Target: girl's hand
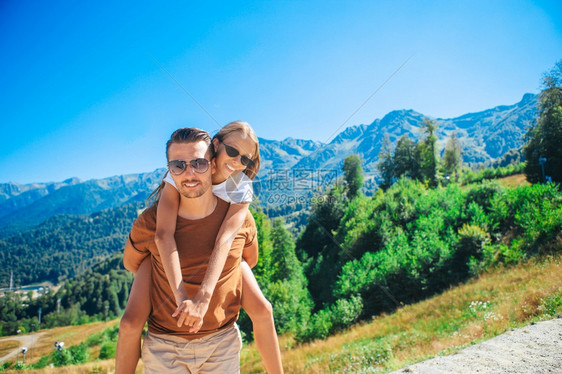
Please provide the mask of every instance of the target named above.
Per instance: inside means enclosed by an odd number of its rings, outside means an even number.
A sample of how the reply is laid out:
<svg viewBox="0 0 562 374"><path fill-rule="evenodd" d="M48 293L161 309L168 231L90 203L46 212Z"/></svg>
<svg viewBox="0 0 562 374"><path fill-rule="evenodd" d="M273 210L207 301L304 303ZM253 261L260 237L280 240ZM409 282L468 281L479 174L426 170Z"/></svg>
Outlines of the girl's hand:
<svg viewBox="0 0 562 374"><path fill-rule="evenodd" d="M207 296L200 292L199 291L193 299L185 299L180 302L176 310L172 315L172 317L178 317L177 326L180 327L183 325L188 326L190 333L197 333L202 326L203 322L203 318L208 309L210 301L210 295Z"/></svg>

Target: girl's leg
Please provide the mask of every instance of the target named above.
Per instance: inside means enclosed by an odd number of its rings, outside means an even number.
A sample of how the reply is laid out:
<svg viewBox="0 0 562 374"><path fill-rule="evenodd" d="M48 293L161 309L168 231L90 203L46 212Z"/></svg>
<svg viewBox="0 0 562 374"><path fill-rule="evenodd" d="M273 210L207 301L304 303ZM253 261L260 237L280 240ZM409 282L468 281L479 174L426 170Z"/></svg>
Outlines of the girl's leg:
<svg viewBox="0 0 562 374"><path fill-rule="evenodd" d="M242 291L242 306L252 321L253 325L254 337L258 351L262 357L267 373L272 374L283 373L280 351L277 334L275 329L272 306L265 298L248 264L244 261L241 262L243 286Z"/></svg>
<svg viewBox="0 0 562 374"><path fill-rule="evenodd" d="M141 264L135 276L133 284L131 288L125 311L120 322L116 354L115 374L130 374L134 373L140 356L141 342L141 335L151 310L151 306L149 293L151 284L151 260L149 255Z"/></svg>

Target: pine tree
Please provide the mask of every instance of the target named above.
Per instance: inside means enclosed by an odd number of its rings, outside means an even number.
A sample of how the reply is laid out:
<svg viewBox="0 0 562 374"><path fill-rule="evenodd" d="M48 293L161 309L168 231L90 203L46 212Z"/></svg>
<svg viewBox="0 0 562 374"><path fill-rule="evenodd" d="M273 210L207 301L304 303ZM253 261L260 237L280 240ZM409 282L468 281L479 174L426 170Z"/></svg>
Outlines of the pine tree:
<svg viewBox="0 0 562 374"><path fill-rule="evenodd" d="M271 232L272 250L271 258L274 265L270 280L274 281L293 278L302 275L302 266L297 257L295 251L295 243L289 232L286 229L282 218L279 217L274 219Z"/></svg>
<svg viewBox="0 0 562 374"><path fill-rule="evenodd" d="M420 167L416 159L416 143L405 133L398 141L394 152L393 163L393 174L395 178L399 178L403 176L409 177L414 179L418 179L420 175Z"/></svg>
<svg viewBox="0 0 562 374"><path fill-rule="evenodd" d="M361 165L361 160L358 154L354 154L345 158L343 167L344 177L347 189L347 196L348 200L351 200L360 193L363 182L363 171Z"/></svg>
<svg viewBox="0 0 562 374"><path fill-rule="evenodd" d="M305 265L305 271L309 284L309 291L317 306L332 299L331 286L336 281L338 272L341 265L337 262L340 256L341 248L334 236L344 212L347 201L343 195L342 189L336 184L328 189L324 194L316 196L315 201L312 205L312 212L309 221L297 243L297 254L299 258Z"/></svg>
<svg viewBox="0 0 562 374"><path fill-rule="evenodd" d="M263 286L271 277L273 266L271 256L272 249L271 240L271 227L270 220L263 212L261 208L257 209L252 208L251 211L255 221L257 230L257 238L259 246L259 259L257 265L252 270L258 282Z"/></svg>
<svg viewBox="0 0 562 374"><path fill-rule="evenodd" d="M290 234L286 229L282 218L276 218L273 222L271 234L272 242L272 262L275 268L272 275L271 282L267 287L265 292L269 300L274 306L274 314L277 328L280 332L291 331L296 331L298 327L302 325L304 321L309 319L313 304L310 294L307 288L307 282L302 264L298 259L295 252L295 244Z"/></svg>
<svg viewBox="0 0 562 374"><path fill-rule="evenodd" d="M418 154L421 173L424 182L427 182L432 187L437 186L437 169L438 165L437 150L437 139L436 134L437 124L435 121L425 118L422 124L422 129L426 135L425 139L418 143Z"/></svg>
<svg viewBox="0 0 562 374"><path fill-rule="evenodd" d="M460 142L456 132L453 132L450 137L445 148L443 159L443 168L444 172L456 178L458 172L462 166L461 149Z"/></svg>
<svg viewBox="0 0 562 374"><path fill-rule="evenodd" d="M551 176L553 182L562 183L562 133L562 59L555 64L555 65L543 78L543 90L539 96L539 117L537 122L530 129L526 135L527 142L524 148L527 163L525 171L528 180L532 182L539 182L543 181L543 177Z"/></svg>
<svg viewBox="0 0 562 374"><path fill-rule="evenodd" d="M388 189L392 184L395 173L394 168L394 163L393 159L391 146L389 138L385 135L381 149L383 150L379 154L379 160L377 164L377 168L381 176L382 180L379 186L384 190Z"/></svg>

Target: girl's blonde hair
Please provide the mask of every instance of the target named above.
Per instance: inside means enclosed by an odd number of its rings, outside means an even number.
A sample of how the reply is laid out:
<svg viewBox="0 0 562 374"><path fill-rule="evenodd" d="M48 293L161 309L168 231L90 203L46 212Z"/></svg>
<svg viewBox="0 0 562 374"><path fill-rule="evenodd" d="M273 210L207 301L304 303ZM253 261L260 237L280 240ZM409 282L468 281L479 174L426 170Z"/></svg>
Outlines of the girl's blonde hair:
<svg viewBox="0 0 562 374"><path fill-rule="evenodd" d="M222 142L229 137L232 133L236 132L240 132L250 138L254 142L255 146L254 150L250 152L249 150L242 150L252 154L252 160L254 163L251 167L247 167L243 172L251 179L253 180L257 174L260 168L259 141L254 131L251 126L247 122L241 121L233 121L223 127L214 135L213 140L216 139L220 142Z"/></svg>

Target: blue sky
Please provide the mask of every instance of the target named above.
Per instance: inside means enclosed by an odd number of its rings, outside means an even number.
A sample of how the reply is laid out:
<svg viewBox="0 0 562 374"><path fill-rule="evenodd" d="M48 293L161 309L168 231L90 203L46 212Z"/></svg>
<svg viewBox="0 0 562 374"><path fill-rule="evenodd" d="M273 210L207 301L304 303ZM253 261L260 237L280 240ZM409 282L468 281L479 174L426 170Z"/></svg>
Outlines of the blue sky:
<svg viewBox="0 0 562 374"><path fill-rule="evenodd" d="M180 1L154 2L50 2L5 0L0 2L0 134L0 184L8 181L20 183L59 181L72 177L87 179L149 171L165 165L164 144L173 130L192 125L213 132L230 121L240 119L250 122L260 137L279 140L289 137L329 141L336 130L372 121L395 109L413 109L429 116L447 118L519 101L525 92L539 93L541 75L562 58L562 4L558 1L276 1L210 2ZM353 117L349 116L407 60L408 61ZM165 68L200 104L202 110L161 68Z"/></svg>

